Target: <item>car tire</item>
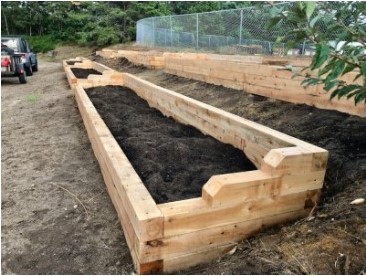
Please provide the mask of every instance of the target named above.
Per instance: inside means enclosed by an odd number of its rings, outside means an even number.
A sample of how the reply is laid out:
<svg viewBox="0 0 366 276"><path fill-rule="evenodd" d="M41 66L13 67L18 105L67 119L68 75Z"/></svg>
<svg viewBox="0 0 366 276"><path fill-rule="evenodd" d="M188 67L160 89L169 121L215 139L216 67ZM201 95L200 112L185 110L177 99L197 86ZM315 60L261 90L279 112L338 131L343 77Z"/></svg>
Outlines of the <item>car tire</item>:
<svg viewBox="0 0 366 276"><path fill-rule="evenodd" d="M19 76L19 81L22 85L23 84L27 83L26 73L25 72L20 75Z"/></svg>
<svg viewBox="0 0 366 276"><path fill-rule="evenodd" d="M36 61L34 65L32 67L33 72L37 72L38 70L38 61Z"/></svg>
<svg viewBox="0 0 366 276"><path fill-rule="evenodd" d="M25 67L25 71L27 76L32 76L33 74L32 66L30 65L27 67Z"/></svg>

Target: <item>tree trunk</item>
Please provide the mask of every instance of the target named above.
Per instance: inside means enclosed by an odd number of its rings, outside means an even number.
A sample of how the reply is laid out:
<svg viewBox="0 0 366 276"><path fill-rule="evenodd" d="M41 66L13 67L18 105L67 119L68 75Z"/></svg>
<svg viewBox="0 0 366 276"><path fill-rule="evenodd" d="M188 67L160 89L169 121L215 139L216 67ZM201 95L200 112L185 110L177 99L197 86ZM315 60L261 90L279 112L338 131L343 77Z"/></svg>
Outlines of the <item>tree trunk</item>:
<svg viewBox="0 0 366 276"><path fill-rule="evenodd" d="M30 18L29 27L29 35L32 36L32 26L30 25L32 25L31 10L30 11L30 15L29 13Z"/></svg>
<svg viewBox="0 0 366 276"><path fill-rule="evenodd" d="M8 24L7 18L5 12L4 8L3 10L2 8L3 14L3 15L6 27L7 33L7 35L10 35Z"/></svg>

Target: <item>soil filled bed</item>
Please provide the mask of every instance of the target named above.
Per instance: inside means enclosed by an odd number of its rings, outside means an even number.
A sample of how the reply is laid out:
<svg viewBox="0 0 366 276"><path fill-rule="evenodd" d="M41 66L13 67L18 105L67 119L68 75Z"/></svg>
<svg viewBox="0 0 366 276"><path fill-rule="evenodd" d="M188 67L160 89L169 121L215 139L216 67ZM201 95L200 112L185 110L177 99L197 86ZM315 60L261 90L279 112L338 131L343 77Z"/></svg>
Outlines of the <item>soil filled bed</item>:
<svg viewBox="0 0 366 276"><path fill-rule="evenodd" d="M71 70L75 76L76 78L81 79L86 79L90 74L97 75L101 75L103 74L93 69L74 68L71 68Z"/></svg>
<svg viewBox="0 0 366 276"><path fill-rule="evenodd" d="M83 61L67 61L65 62L69 65L74 65L76 63L80 63Z"/></svg>
<svg viewBox="0 0 366 276"><path fill-rule="evenodd" d="M322 190L322 200L331 200L334 195L355 184L360 183L366 179L366 118L350 115L336 111L320 109L303 104L295 104L251 94L245 92L172 75L159 70L142 69L130 63L116 59L107 59L96 55L93 59L118 71L135 73L137 70L137 76L160 86L166 88L240 116L272 128L323 148L329 150L329 157L324 186Z"/></svg>
<svg viewBox="0 0 366 276"><path fill-rule="evenodd" d="M121 86L105 86L86 89L88 95L101 116L128 158L136 171L152 196L157 203L163 203L192 198L201 196L202 186L208 181L211 176L221 174L255 170L256 168L246 157L243 152L230 145L222 143L210 137L203 134L195 128L178 123L171 118L167 118L159 111L149 107L148 103L129 89Z"/></svg>

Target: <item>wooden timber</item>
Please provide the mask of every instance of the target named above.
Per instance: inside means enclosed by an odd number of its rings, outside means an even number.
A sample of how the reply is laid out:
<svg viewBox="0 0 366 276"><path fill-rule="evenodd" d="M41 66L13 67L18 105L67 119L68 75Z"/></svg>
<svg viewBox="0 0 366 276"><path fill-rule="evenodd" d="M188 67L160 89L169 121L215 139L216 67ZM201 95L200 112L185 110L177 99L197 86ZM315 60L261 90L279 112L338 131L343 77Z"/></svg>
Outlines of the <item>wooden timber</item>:
<svg viewBox="0 0 366 276"><path fill-rule="evenodd" d="M229 251L240 241L256 233L264 228L306 216L316 205L323 183L328 157L328 151L277 131L160 87L126 73L118 73L110 69L99 67L100 71L105 69L102 76L90 76L83 83L78 80L70 83L96 157L98 159L106 186L120 219L127 243L137 272L141 274L151 273L172 272L215 259ZM122 85L131 89L153 107L182 123L191 125L212 137L241 149L256 164L257 170L253 171L219 175L213 175L203 187L201 197L161 204L156 204L100 116L85 92L84 88L100 85ZM97 67L91 62L85 60L72 66L86 66ZM70 66L65 64L66 75L72 80L76 76L70 75Z"/></svg>
<svg viewBox="0 0 366 276"><path fill-rule="evenodd" d="M287 65L291 65L295 71L300 71L311 64L311 59L307 57L284 57L262 56L226 55L196 53L166 53L156 56L156 52L151 51L147 52L119 50L119 51L105 49L96 53L104 57L124 57L136 64L141 64L151 68L151 60L157 59L159 65L154 68L163 68L166 73L172 74L227 87L267 97L299 104L305 104L319 108L335 110L363 117L366 117L366 105L359 104L355 105L352 99L348 100L345 98L329 100L329 96L331 92L325 94L322 85L312 86L305 88L301 85L302 77L293 78L293 73L285 69ZM353 83L357 72L351 72L341 78L348 83ZM362 83L361 78L355 82Z"/></svg>
<svg viewBox="0 0 366 276"><path fill-rule="evenodd" d="M142 65L148 68L159 69L165 68L164 67L164 57L157 52L152 51L146 52L123 50L114 51L112 50L105 49L102 51L97 51L96 54L106 58L116 58L121 57L125 58L131 62L137 64Z"/></svg>

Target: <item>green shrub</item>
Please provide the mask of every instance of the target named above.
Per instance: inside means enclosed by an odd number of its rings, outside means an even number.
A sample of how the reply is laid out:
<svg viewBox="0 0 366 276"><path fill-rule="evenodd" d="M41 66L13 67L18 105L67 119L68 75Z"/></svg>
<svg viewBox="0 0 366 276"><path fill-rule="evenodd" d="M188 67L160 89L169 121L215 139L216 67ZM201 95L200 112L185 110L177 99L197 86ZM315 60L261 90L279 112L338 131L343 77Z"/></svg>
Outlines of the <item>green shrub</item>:
<svg viewBox="0 0 366 276"><path fill-rule="evenodd" d="M25 37L29 42L34 52L39 53L45 53L47 52L55 49L58 43L59 45L60 41L60 40L51 35L47 35L43 36L29 36Z"/></svg>

